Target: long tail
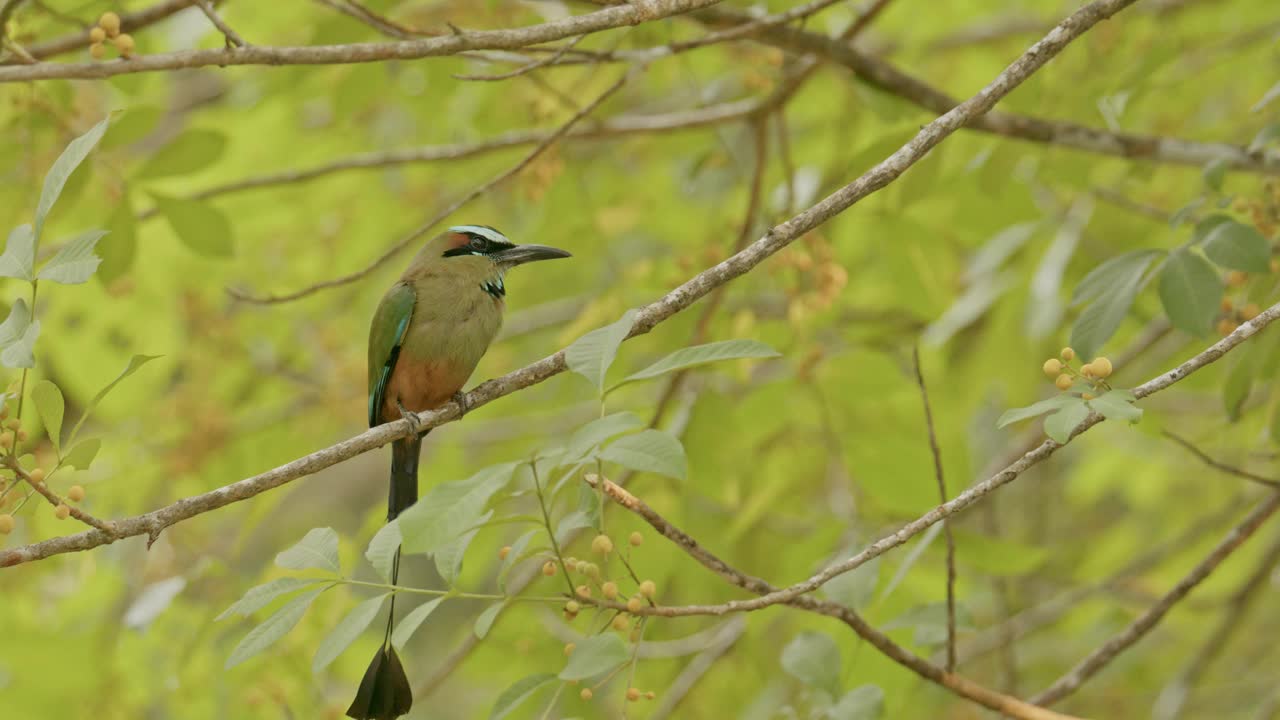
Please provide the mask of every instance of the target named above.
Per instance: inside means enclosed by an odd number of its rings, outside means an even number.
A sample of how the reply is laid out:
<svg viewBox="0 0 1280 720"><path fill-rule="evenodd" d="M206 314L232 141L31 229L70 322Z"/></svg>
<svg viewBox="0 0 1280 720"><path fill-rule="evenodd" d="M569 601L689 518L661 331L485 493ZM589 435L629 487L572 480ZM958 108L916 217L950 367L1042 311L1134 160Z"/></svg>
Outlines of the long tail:
<svg viewBox="0 0 1280 720"><path fill-rule="evenodd" d="M412 705L412 688L390 639L395 619L395 596L393 593L383 643L373 658L361 682L355 698L345 714L357 720L392 720L409 712ZM417 477L421 438L413 437L393 442L388 508L388 521L392 520L417 500ZM393 561L391 584L397 584L401 554L398 548Z"/></svg>

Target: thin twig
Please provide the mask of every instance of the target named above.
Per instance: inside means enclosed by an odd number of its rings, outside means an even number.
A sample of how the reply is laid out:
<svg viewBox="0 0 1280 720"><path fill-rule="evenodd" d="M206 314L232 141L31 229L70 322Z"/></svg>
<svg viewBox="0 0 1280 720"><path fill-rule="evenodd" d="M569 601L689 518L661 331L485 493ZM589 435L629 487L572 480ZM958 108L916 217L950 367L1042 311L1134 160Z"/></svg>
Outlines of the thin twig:
<svg viewBox="0 0 1280 720"><path fill-rule="evenodd" d="M195 3L211 23L224 35L227 48L236 47L245 47L247 44L240 35L225 22L217 13L209 0L195 0Z"/></svg>
<svg viewBox="0 0 1280 720"><path fill-rule="evenodd" d="M296 291L280 295L255 296L236 289L228 288L228 292L238 300L259 304L274 304L287 302L303 298L322 290L352 283L375 271L456 211L523 170L552 145L561 138L577 123L592 112L624 85L631 76L632 71L624 74L607 89L579 111L514 165L473 189L441 210L427 221L403 237L366 267L345 275L308 286Z"/></svg>
<svg viewBox="0 0 1280 720"><path fill-rule="evenodd" d="M1225 473L1276 489L1280 489L1280 481L1255 474L1244 469L1229 465L1216 460L1198 448L1189 441L1167 429L1162 431L1162 434L1187 450L1208 466Z"/></svg>
<svg viewBox="0 0 1280 720"><path fill-rule="evenodd" d="M946 518L942 523L947 547L946 562L947 567L946 588L947 621L946 668L948 673L954 672L956 663L955 587L956 580L955 543L950 520ZM937 438L926 384L921 367L918 346L913 346L912 357L915 378L919 388L925 415L929 444L933 460L936 481L941 503L947 503L947 495L942 458Z"/></svg>
<svg viewBox="0 0 1280 720"><path fill-rule="evenodd" d="M358 3L348 0L342 3L335 0L314 0L319 3L355 19L371 27L381 33L399 39L405 40L417 37L428 37L440 35L440 32L419 30L393 21L386 17L378 14Z"/></svg>
<svg viewBox="0 0 1280 720"><path fill-rule="evenodd" d="M1171 609L1207 577L1235 550L1239 547L1280 508L1280 492L1272 494L1260 504L1236 527L1199 563L1156 603L1124 629L1092 652L1069 671L1032 699L1033 704L1049 705L1073 693L1088 680L1155 627Z"/></svg>
<svg viewBox="0 0 1280 720"><path fill-rule="evenodd" d="M555 53L543 59L526 64L508 72L490 75L478 74L471 75L465 74L453 74L452 77L456 80L489 82L509 79L526 74L536 69L556 64L564 55L586 37L586 35L579 35L560 47Z"/></svg>

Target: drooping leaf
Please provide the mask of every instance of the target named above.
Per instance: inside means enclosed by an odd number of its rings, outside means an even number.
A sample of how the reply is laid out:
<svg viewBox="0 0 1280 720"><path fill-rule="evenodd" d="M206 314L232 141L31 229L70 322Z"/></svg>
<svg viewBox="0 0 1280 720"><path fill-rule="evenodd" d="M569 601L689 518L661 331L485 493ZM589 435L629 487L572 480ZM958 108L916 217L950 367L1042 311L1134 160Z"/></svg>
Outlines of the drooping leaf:
<svg viewBox="0 0 1280 720"><path fill-rule="evenodd" d="M1097 297L1118 285L1127 284L1134 275L1141 275L1155 258L1164 253L1159 250L1137 250L1127 252L1107 260L1089 272L1075 288L1071 301L1071 305L1079 305Z"/></svg>
<svg viewBox="0 0 1280 720"><path fill-rule="evenodd" d="M286 635L301 619L311 604L328 586L314 589L296 596L270 616L262 623L252 629L233 650L226 662L224 668L229 669L262 652Z"/></svg>
<svg viewBox="0 0 1280 720"><path fill-rule="evenodd" d="M505 601L499 601L492 604L484 610L474 623L473 630L477 638L483 640L487 635L498 615L505 606Z"/></svg>
<svg viewBox="0 0 1280 720"><path fill-rule="evenodd" d="M1049 437L1059 443L1066 443L1072 430L1089 415L1090 410L1086 402L1078 398L1072 397L1073 402L1067 404L1061 409L1046 418L1044 425L1044 431Z"/></svg>
<svg viewBox="0 0 1280 720"><path fill-rule="evenodd" d="M1143 409L1134 406L1135 399L1133 393L1128 390L1112 390L1086 402L1092 409L1110 420L1120 420L1132 423L1138 422L1143 414Z"/></svg>
<svg viewBox="0 0 1280 720"><path fill-rule="evenodd" d="M336 573L340 572L338 553L339 538L335 531L330 527L312 528L297 544L277 554L275 564L280 567L293 570L320 569Z"/></svg>
<svg viewBox="0 0 1280 720"><path fill-rule="evenodd" d="M566 348L565 353L566 364L570 370L586 378L596 389L598 393L603 393L606 373L616 356L618 348L630 332L638 311L633 309L627 311L618 321L587 333Z"/></svg>
<svg viewBox="0 0 1280 720"><path fill-rule="evenodd" d="M90 438L75 444L62 456L61 464L83 470L88 470L101 447L101 440L97 438Z"/></svg>
<svg viewBox="0 0 1280 720"><path fill-rule="evenodd" d="M1026 329L1030 338L1041 338L1057 330L1064 312L1064 306L1060 299L1063 278L1085 228L1092 216L1094 204L1088 195L1081 195L1071 206L1059 226L1053 240L1031 278L1027 312Z"/></svg>
<svg viewBox="0 0 1280 720"><path fill-rule="evenodd" d="M1210 230L1206 236L1203 248L1206 256L1216 264L1222 267L1249 272L1270 272L1270 245L1266 238L1252 226L1229 219L1219 223Z"/></svg>
<svg viewBox="0 0 1280 720"><path fill-rule="evenodd" d="M557 680L557 676L550 673L540 673L527 676L515 682L500 694L490 712L489 720L500 720L506 717L540 689Z"/></svg>
<svg viewBox="0 0 1280 720"><path fill-rule="evenodd" d="M478 533L478 529L467 532L433 551L433 558L438 572L447 585L454 586L461 571L465 553L470 544ZM479 523L485 522L492 516L493 512L489 511L479 518Z"/></svg>
<svg viewBox="0 0 1280 720"><path fill-rule="evenodd" d="M398 623L392 633L392 643L395 648L402 649L424 621L446 598L442 596L430 600L418 606Z"/></svg>
<svg viewBox="0 0 1280 720"><path fill-rule="evenodd" d="M790 641L782 652L781 662L784 670L793 677L811 687L824 691L834 698L840 694L841 657L839 647L833 638L824 633L812 632L802 632Z"/></svg>
<svg viewBox="0 0 1280 720"><path fill-rule="evenodd" d="M465 531L484 521L480 519L493 495L509 483L517 463L505 463L483 469L468 479L437 485L421 500L402 513L398 519L402 537L403 551L407 553L429 553L454 540Z"/></svg>
<svg viewBox="0 0 1280 720"><path fill-rule="evenodd" d="M114 379L100 390L90 401L68 437L67 444L73 443L80 428L95 409L116 385L133 374L146 363L164 356L156 355L144 355L138 354L132 356L125 369Z"/></svg>
<svg viewBox="0 0 1280 720"><path fill-rule="evenodd" d="M632 470L653 472L677 479L685 479L687 471L687 461L683 447L679 440L668 433L653 429L649 429L638 433L624 436L606 446L599 455L604 461L616 463Z"/></svg>
<svg viewBox="0 0 1280 720"><path fill-rule="evenodd" d="M884 711L884 694L880 687L870 684L865 684L853 689L845 694L834 707L829 710L828 715L832 720L876 720L882 716Z"/></svg>
<svg viewBox="0 0 1280 720"><path fill-rule="evenodd" d="M400 548L401 538L398 522L393 520L382 527L373 537L367 547L365 554L366 558L384 580L390 582L396 551Z"/></svg>
<svg viewBox="0 0 1280 720"><path fill-rule="evenodd" d="M183 244L196 253L211 258L224 258L233 255L232 225L226 215L206 202L151 193L158 211L165 219Z"/></svg>
<svg viewBox="0 0 1280 720"><path fill-rule="evenodd" d="M1160 272L1158 290L1162 304L1172 324L1179 329L1196 336L1202 336L1208 333L1218 313L1224 285L1218 273L1209 262L1197 255L1186 250L1177 250L1170 255Z"/></svg>
<svg viewBox="0 0 1280 720"><path fill-rule="evenodd" d="M379 612L390 593L386 593L366 600L355 606L329 633L320 643L313 658L312 673L318 673L334 661L369 625Z"/></svg>
<svg viewBox="0 0 1280 720"><path fill-rule="evenodd" d="M233 615L248 616L264 607L280 596L288 594L310 585L325 581L315 578L282 577L251 588L239 599L216 617L214 621L220 621Z"/></svg>
<svg viewBox="0 0 1280 720"><path fill-rule="evenodd" d="M599 444L615 436L644 426L644 421L634 413L623 411L598 418L581 427L572 434L558 463L567 464L580 460Z"/></svg>
<svg viewBox="0 0 1280 720"><path fill-rule="evenodd" d="M60 438L65 409L65 401L59 388L52 381L42 380L32 388L31 397L45 427L50 440L55 447L55 451L60 452Z"/></svg>
<svg viewBox="0 0 1280 720"><path fill-rule="evenodd" d="M608 389L606 394L628 383L658 377L667 373L725 360L738 359L779 357L780 353L763 343L748 339L738 339L688 347L675 351L644 369L626 377Z"/></svg>
<svg viewBox="0 0 1280 720"><path fill-rule="evenodd" d="M862 608L873 596L879 580L880 558L877 556L849 572L836 576L823 585L822 589L828 598L842 605L857 610Z"/></svg>
<svg viewBox="0 0 1280 720"><path fill-rule="evenodd" d="M997 421L997 428L1003 428L1012 423L1031 418L1059 409L1075 401L1070 395L1061 394L1022 408L1016 408L1005 411Z"/></svg>
<svg viewBox="0 0 1280 720"><path fill-rule="evenodd" d="M51 167L46 175L36 210L34 230L34 238L39 238L46 218L74 170L79 166L102 137L108 126L109 118L105 118L85 133L71 141Z"/></svg>
<svg viewBox="0 0 1280 720"><path fill-rule="evenodd" d="M37 272L37 278L65 284L77 284L86 282L98 268L102 260L95 254L94 249L99 240L108 233L104 230L89 230L66 241L54 256Z"/></svg>
<svg viewBox="0 0 1280 720"><path fill-rule="evenodd" d="M611 631L588 638L577 644L565 667L558 675L559 679L566 681L581 680L602 675L628 661L630 654L624 641L616 634Z"/></svg>
<svg viewBox="0 0 1280 720"><path fill-rule="evenodd" d="M35 243L32 225L24 224L15 228L9 233L4 253L0 255L0 277L9 277L30 281L34 279Z"/></svg>
<svg viewBox="0 0 1280 720"><path fill-rule="evenodd" d="M1159 255L1159 251L1141 251L1137 253L1129 253L1125 262L1112 265L1110 261L1089 274L1076 289L1075 298L1094 298L1077 318L1072 328L1071 345L1081 357L1093 357L1098 349L1114 334L1127 315L1137 294L1143 286L1146 270L1154 258ZM1112 266L1103 273L1103 267Z"/></svg>
<svg viewBox="0 0 1280 720"><path fill-rule="evenodd" d="M194 173L207 167L220 159L228 140L224 134L213 130L196 129L186 131L179 135L171 142L161 148L146 161L137 173L138 178L153 179Z"/></svg>

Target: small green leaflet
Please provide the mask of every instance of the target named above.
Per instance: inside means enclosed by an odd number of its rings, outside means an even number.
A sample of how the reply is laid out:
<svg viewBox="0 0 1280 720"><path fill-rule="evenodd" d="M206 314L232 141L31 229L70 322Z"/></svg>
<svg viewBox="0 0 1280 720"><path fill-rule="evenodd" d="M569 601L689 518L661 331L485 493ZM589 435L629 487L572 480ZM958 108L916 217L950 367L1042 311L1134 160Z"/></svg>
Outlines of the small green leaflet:
<svg viewBox="0 0 1280 720"><path fill-rule="evenodd" d="M312 673L318 673L330 664L366 629L376 616L390 593L364 600L350 611L330 632L319 645L313 658Z"/></svg>
<svg viewBox="0 0 1280 720"><path fill-rule="evenodd" d="M449 586L454 586L461 571L465 553L470 544L477 534L479 530L471 530L447 544L433 551L432 555L438 572ZM488 511L480 518L480 522L485 522L493 515L493 511Z"/></svg>
<svg viewBox="0 0 1280 720"><path fill-rule="evenodd" d="M0 257L0 277L8 277L32 281L34 277L35 243L32 225L24 224L13 229L9 234L4 252Z"/></svg>
<svg viewBox="0 0 1280 720"><path fill-rule="evenodd" d="M33 348L40 331L40 322L32 322L31 314L25 300L18 298L14 303L7 318L0 326L0 363L7 367L20 368L30 368L35 366Z"/></svg>
<svg viewBox="0 0 1280 720"><path fill-rule="evenodd" d="M164 356L153 356L137 354L132 356L126 367L121 373L94 396L73 428L70 435L67 439L68 444L73 443L80 428L94 410L114 387L147 363Z"/></svg>
<svg viewBox="0 0 1280 720"><path fill-rule="evenodd" d="M84 134L71 141L51 167L46 176L36 210L34 232L36 239L40 236L45 220L72 173L84 160L101 139L107 129L109 118L105 118Z"/></svg>
<svg viewBox="0 0 1280 720"><path fill-rule="evenodd" d="M1196 336L1202 336L1208 333L1218 313L1224 286L1217 270L1202 257L1186 250L1178 250L1170 254L1159 275L1158 293L1166 313L1174 327Z"/></svg>
<svg viewBox="0 0 1280 720"><path fill-rule="evenodd" d="M102 260L93 251L99 240L108 233L104 230L89 230L66 241L54 256L37 272L37 278L65 284L77 284L86 282L98 268Z"/></svg>
<svg viewBox="0 0 1280 720"><path fill-rule="evenodd" d="M518 463L505 463L482 469L468 479L436 485L421 501L414 504L398 517L404 553L430 553L457 539L461 534L487 520L481 518L492 496L509 483Z"/></svg>
<svg viewBox="0 0 1280 720"><path fill-rule="evenodd" d="M293 570L320 569L340 573L338 554L338 535L331 527L313 528L295 545L279 553L275 559L275 564L280 567Z"/></svg>
<svg viewBox="0 0 1280 720"><path fill-rule="evenodd" d="M1147 268L1162 251L1147 250L1124 254L1102 264L1083 279L1073 295L1073 303L1080 303L1092 298L1092 302L1082 311L1073 325L1070 344L1081 357L1093 357L1098 349L1114 334L1128 314L1136 296L1143 286Z"/></svg>
<svg viewBox="0 0 1280 720"><path fill-rule="evenodd" d="M149 179L191 174L203 169L217 161L223 153L227 142L226 136L220 132L202 129L192 129L180 134L174 141L164 146L151 156L138 172L136 177Z"/></svg>
<svg viewBox="0 0 1280 720"><path fill-rule="evenodd" d="M83 470L88 469L101 447L101 440L97 438L90 438L75 444L62 458L60 464Z"/></svg>
<svg viewBox="0 0 1280 720"><path fill-rule="evenodd" d="M372 538L366 549L365 556L370 563L384 580L390 581L395 555L400 546L401 538L398 522L393 520L382 527Z"/></svg>
<svg viewBox="0 0 1280 720"><path fill-rule="evenodd" d="M612 437L644 426L644 421L632 412L623 411L598 418L586 424L573 433L568 442L564 453L557 463L563 465L578 461L588 454L599 444Z"/></svg>
<svg viewBox="0 0 1280 720"><path fill-rule="evenodd" d="M630 654L625 643L616 633L607 632L587 638L578 644L569 658L565 668L561 671L558 677L563 681L582 680L602 675L610 671L628 661Z"/></svg>
<svg viewBox="0 0 1280 720"><path fill-rule="evenodd" d="M1044 430L1047 435L1056 442L1065 444L1070 438L1071 431L1090 414L1090 409L1084 400L1070 395L1072 401L1046 419L1044 425Z"/></svg>
<svg viewBox="0 0 1280 720"><path fill-rule="evenodd" d="M225 258L233 255L232 226L226 215L206 202L151 193L156 209L166 220L181 242L196 253L211 258Z"/></svg>
<svg viewBox="0 0 1280 720"><path fill-rule="evenodd" d="M837 643L828 634L813 632L801 632L783 649L781 661L784 670L793 677L810 686L826 692L833 697L837 696L840 690L841 656Z"/></svg>
<svg viewBox="0 0 1280 720"><path fill-rule="evenodd" d="M624 436L605 447L598 456L605 461L614 463L633 470L653 472L677 479L685 479L687 471L687 461L683 447L675 437L662 431L651 429L639 433Z"/></svg>
<svg viewBox="0 0 1280 720"><path fill-rule="evenodd" d="M56 451L60 453L60 438L65 409L64 397L59 389L52 381L42 380L33 387L31 393L32 399L44 425L48 436Z"/></svg>
<svg viewBox="0 0 1280 720"><path fill-rule="evenodd" d="M639 311L633 309L627 311L618 321L587 333L570 345L565 351L565 361L570 370L584 377L596 388L597 392L603 394L605 376L616 356L618 348L630 332Z"/></svg>
<svg viewBox="0 0 1280 720"><path fill-rule="evenodd" d="M280 596L291 593L304 587L323 581L318 579L290 577L284 577L275 579L267 583L250 588L244 595L215 618L216 622L233 615L248 616L264 607Z"/></svg>
<svg viewBox="0 0 1280 720"><path fill-rule="evenodd" d="M505 606L505 601L498 601L486 608L476 620L473 629L477 638L482 640L486 637L498 615Z"/></svg>
<svg viewBox="0 0 1280 720"><path fill-rule="evenodd" d="M313 601L330 586L324 586L301 594L292 599L259 625L253 628L232 651L225 664L225 669L229 669L260 653L285 636L301 619Z"/></svg>
<svg viewBox="0 0 1280 720"><path fill-rule="evenodd" d="M536 691L557 680L556 675L548 673L540 673L520 679L501 693L490 712L489 720L500 720L506 717L514 710L533 695Z"/></svg>
<svg viewBox="0 0 1280 720"><path fill-rule="evenodd" d="M1228 160L1224 158L1215 158L1204 165L1202 169L1202 177L1207 187L1216 192L1221 192L1229 164Z"/></svg>
<svg viewBox="0 0 1280 720"><path fill-rule="evenodd" d="M1077 399L1065 394L1060 394L1026 407L1011 409L1003 413L997 421L997 428L1003 428L1015 422L1031 418L1060 409L1071 403Z"/></svg>
<svg viewBox="0 0 1280 720"><path fill-rule="evenodd" d="M1254 227L1229 219L1216 224L1206 235L1203 248L1206 256L1216 264L1223 267L1249 272L1269 273L1270 257L1270 243Z"/></svg>
<svg viewBox="0 0 1280 720"><path fill-rule="evenodd" d="M1136 400L1131 390L1112 390L1087 402L1091 408L1109 420L1121 420L1133 423L1139 422L1143 414L1143 410L1132 405Z"/></svg>
<svg viewBox="0 0 1280 720"><path fill-rule="evenodd" d="M667 373L720 361L736 359L780 357L780 353L763 343L748 339L737 339L683 348L672 353L654 363L648 367L627 377L608 388L605 395L628 383L658 377Z"/></svg>
<svg viewBox="0 0 1280 720"><path fill-rule="evenodd" d="M424 621L446 598L442 596L428 601L420 605L401 620L396 626L392 635L392 643L395 648L402 649Z"/></svg>

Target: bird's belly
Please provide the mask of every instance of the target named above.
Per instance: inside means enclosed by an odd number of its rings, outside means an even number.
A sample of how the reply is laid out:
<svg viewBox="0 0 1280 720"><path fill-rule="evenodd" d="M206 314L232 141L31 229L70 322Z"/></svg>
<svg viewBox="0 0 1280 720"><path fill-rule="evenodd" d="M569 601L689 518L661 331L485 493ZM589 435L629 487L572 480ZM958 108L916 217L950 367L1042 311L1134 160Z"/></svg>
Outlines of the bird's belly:
<svg viewBox="0 0 1280 720"><path fill-rule="evenodd" d="M382 412L382 422L389 422L401 416L396 400L408 410L419 412L437 407L447 402L465 385L499 328L502 319L497 314L479 313L470 316L468 322L458 323L438 321L421 323L410 328L389 381Z"/></svg>

